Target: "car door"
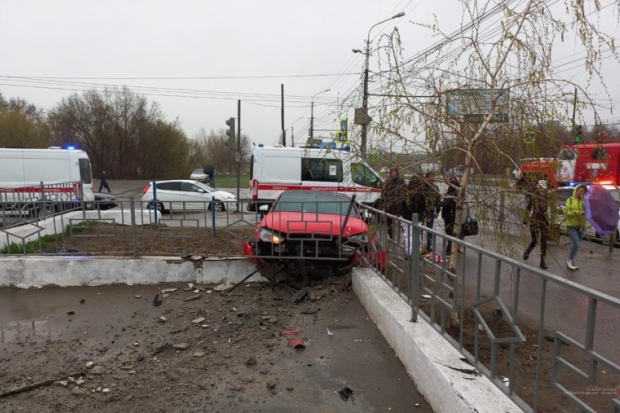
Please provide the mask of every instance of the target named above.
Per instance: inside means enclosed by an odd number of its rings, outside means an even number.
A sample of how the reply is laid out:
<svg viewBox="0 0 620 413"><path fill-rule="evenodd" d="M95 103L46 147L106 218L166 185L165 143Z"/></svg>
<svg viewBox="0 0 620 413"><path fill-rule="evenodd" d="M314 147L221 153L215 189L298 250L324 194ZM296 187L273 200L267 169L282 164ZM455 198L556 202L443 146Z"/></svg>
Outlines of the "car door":
<svg viewBox="0 0 620 413"><path fill-rule="evenodd" d="M190 182L181 182L181 186L184 202L185 200L185 210L202 210L206 208L205 202L211 198L206 195L208 195L206 190L198 185Z"/></svg>
<svg viewBox="0 0 620 413"><path fill-rule="evenodd" d="M176 210L182 208L182 204L178 202L180 197L181 187L180 182L171 181L165 182L157 183L157 191L156 195L158 202L162 202L164 205L164 209L169 210Z"/></svg>

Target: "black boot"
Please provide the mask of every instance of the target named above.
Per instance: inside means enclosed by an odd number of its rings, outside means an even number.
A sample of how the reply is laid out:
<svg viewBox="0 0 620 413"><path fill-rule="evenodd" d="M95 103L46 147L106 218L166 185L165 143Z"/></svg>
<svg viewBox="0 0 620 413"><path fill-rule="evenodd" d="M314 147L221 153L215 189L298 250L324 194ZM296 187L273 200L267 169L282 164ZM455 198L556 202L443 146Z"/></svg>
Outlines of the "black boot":
<svg viewBox="0 0 620 413"><path fill-rule="evenodd" d="M548 269L548 267L545 261L545 258L543 257L541 257L540 266L540 268L544 269Z"/></svg>
<svg viewBox="0 0 620 413"><path fill-rule="evenodd" d="M523 259L526 261L528 260L531 250L528 248L523 255Z"/></svg>

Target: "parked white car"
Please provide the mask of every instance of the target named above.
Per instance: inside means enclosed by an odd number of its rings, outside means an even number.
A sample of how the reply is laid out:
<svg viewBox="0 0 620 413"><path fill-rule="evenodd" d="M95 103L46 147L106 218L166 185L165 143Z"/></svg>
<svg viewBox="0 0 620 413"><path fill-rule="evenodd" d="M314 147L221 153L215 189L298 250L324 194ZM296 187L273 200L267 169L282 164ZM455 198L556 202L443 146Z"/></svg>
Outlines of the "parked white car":
<svg viewBox="0 0 620 413"><path fill-rule="evenodd" d="M557 188L554 191L556 199L558 203L558 207L563 211L566 201L573 193L575 186L566 186ZM601 241L608 242L608 235L599 234L588 221L584 230L584 238ZM620 188L612 185L602 185L605 189L609 190L615 200L620 204ZM562 213L557 216L556 224L559 224L560 234L566 234L567 232L565 221L566 217ZM616 242L620 242L620 214L616 236Z"/></svg>
<svg viewBox="0 0 620 413"><path fill-rule="evenodd" d="M206 184L209 180L208 176L204 173L203 169L196 169L191 173L190 178L190 180L198 181Z"/></svg>
<svg viewBox="0 0 620 413"><path fill-rule="evenodd" d="M216 199L214 207L216 211L224 211L234 206L237 201L236 197L229 192L216 190L202 183L191 180L156 181L156 202L154 198L152 183L144 188L144 193L142 200L146 208L153 209L155 205L158 211L162 212L171 211L183 211L202 210L206 209L211 210L212 206L212 198Z"/></svg>

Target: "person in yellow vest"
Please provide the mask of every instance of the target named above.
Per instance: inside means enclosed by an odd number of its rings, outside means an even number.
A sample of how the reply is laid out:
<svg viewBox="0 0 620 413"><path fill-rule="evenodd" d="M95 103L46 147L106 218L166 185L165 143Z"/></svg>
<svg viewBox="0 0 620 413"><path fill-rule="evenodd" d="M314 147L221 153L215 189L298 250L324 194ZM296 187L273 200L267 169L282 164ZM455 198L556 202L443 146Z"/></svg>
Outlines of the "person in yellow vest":
<svg viewBox="0 0 620 413"><path fill-rule="evenodd" d="M578 270L578 266L575 263L575 259L581 243L586 222L585 211L584 197L587 191L587 187L581 183L575 189L572 196L566 200L564 212L566 216L566 224L568 235L571 241L572 245L567 263L567 267L572 270Z"/></svg>

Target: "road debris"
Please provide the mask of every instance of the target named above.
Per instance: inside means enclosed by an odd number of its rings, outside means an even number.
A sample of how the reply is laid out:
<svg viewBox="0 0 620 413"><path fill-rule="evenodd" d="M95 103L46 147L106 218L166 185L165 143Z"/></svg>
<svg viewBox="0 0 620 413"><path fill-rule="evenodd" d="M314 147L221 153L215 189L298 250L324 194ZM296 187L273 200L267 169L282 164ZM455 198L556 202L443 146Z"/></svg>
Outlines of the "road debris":
<svg viewBox="0 0 620 413"><path fill-rule="evenodd" d="M302 311L302 314L307 315L312 315L317 313L321 310L320 309L319 307L314 307Z"/></svg>
<svg viewBox="0 0 620 413"><path fill-rule="evenodd" d="M85 366L85 367L89 369L93 367L94 366L94 362L90 361L86 363Z"/></svg>
<svg viewBox="0 0 620 413"><path fill-rule="evenodd" d="M187 301L192 301L197 300L201 298L200 294L194 294L196 295L192 295L185 298L184 301L189 302Z"/></svg>
<svg viewBox="0 0 620 413"><path fill-rule="evenodd" d="M159 294L156 294L153 300L153 306L159 307L162 303L162 301L159 297Z"/></svg>
<svg viewBox="0 0 620 413"><path fill-rule="evenodd" d="M185 350L190 347L190 344L185 342L180 342L182 343L177 343L173 345L173 348L179 350Z"/></svg>
<svg viewBox="0 0 620 413"><path fill-rule="evenodd" d="M193 357L197 357L198 358L202 357L207 353L203 351L197 351L193 353Z"/></svg>
<svg viewBox="0 0 620 413"><path fill-rule="evenodd" d="M212 290L214 290L218 292L223 292L233 288L234 285L231 283L224 283L217 286Z"/></svg>
<svg viewBox="0 0 620 413"><path fill-rule="evenodd" d="M291 297L290 302L292 307L293 306L299 304L306 296L310 290L310 288L309 287L305 287L300 290L295 294Z"/></svg>
<svg viewBox="0 0 620 413"><path fill-rule="evenodd" d="M166 293L168 294L176 292L179 289L175 288L169 288L167 289L163 289L161 290L162 294Z"/></svg>
<svg viewBox="0 0 620 413"><path fill-rule="evenodd" d="M205 321L205 317L201 317L197 318L193 320L192 321L193 324L199 324Z"/></svg>
<svg viewBox="0 0 620 413"><path fill-rule="evenodd" d="M348 401L353 395L353 390L347 387L345 387L338 392L343 400L346 401Z"/></svg>
<svg viewBox="0 0 620 413"><path fill-rule="evenodd" d="M302 338L294 338L289 341L288 346L294 348L305 348L305 344Z"/></svg>
<svg viewBox="0 0 620 413"><path fill-rule="evenodd" d="M329 329L328 327L327 330L327 334L330 336L334 336L334 335Z"/></svg>
<svg viewBox="0 0 620 413"><path fill-rule="evenodd" d="M281 335L285 336L290 335L295 335L299 334L299 332L298 330L290 329L286 329L281 332Z"/></svg>
<svg viewBox="0 0 620 413"><path fill-rule="evenodd" d="M101 365L97 365L93 367L92 368L90 371L91 374L100 375L104 374L105 370L104 367L100 366Z"/></svg>

